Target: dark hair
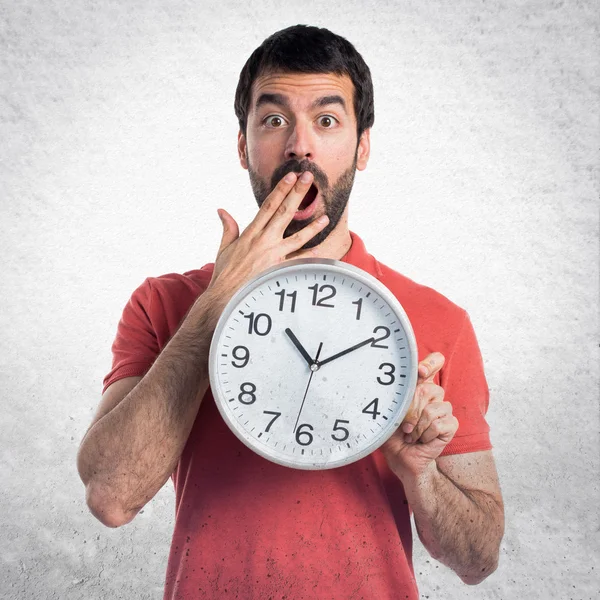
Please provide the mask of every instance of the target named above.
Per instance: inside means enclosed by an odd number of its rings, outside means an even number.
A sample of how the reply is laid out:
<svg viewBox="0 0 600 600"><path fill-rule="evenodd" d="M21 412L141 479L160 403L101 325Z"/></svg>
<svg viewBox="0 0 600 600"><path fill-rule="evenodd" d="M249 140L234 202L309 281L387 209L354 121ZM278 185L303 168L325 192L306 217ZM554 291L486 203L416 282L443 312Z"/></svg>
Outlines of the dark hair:
<svg viewBox="0 0 600 600"><path fill-rule="evenodd" d="M344 38L324 28L302 25L295 25L277 32L266 39L250 56L241 71L235 95L234 109L242 132L246 134L247 118L253 83L259 76L274 72L295 73L330 73L349 76L354 86L354 107L357 120L357 129L358 137L374 124L374 110L373 87L370 71L364 60L351 43Z"/></svg>

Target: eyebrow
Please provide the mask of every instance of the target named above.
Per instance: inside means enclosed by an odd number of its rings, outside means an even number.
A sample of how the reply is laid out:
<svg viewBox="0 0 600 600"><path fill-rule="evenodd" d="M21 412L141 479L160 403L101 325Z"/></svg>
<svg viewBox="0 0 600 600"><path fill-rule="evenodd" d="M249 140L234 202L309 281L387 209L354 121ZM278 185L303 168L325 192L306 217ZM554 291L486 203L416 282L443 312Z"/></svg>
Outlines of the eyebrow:
<svg viewBox="0 0 600 600"><path fill-rule="evenodd" d="M289 110L290 106L288 98L284 95L276 93L263 93L258 98L256 102L256 109L265 104L272 104L280 106ZM339 104L346 113L347 109L345 101L340 95L327 95L319 98L312 103L311 108L317 108L335 104Z"/></svg>

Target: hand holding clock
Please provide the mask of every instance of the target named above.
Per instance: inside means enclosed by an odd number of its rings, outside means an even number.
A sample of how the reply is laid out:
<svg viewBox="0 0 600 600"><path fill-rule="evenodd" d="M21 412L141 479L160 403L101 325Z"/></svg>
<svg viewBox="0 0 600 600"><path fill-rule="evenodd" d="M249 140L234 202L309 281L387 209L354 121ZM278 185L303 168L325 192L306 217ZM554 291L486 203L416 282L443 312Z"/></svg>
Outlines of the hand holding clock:
<svg viewBox="0 0 600 600"><path fill-rule="evenodd" d="M400 427L381 448L390 469L401 478L419 476L431 466L454 436L458 428L458 421L452 413L452 404L444 401L444 389L433 382L434 377L443 367L445 360L441 353L435 351L418 364L418 382L411 405Z"/></svg>

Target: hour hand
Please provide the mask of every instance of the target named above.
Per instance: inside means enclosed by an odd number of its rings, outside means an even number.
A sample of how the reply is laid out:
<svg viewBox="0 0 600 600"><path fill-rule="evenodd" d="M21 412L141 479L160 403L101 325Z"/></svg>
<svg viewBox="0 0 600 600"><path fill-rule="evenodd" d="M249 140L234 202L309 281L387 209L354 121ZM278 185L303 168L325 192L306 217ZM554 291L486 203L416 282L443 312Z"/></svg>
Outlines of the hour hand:
<svg viewBox="0 0 600 600"><path fill-rule="evenodd" d="M374 337L368 339L342 351L319 362L320 367L328 363L349 353L375 341Z"/></svg>
<svg viewBox="0 0 600 600"><path fill-rule="evenodd" d="M309 355L293 332L289 328L285 328L285 332L288 336L306 361L310 368L314 363L313 359Z"/></svg>

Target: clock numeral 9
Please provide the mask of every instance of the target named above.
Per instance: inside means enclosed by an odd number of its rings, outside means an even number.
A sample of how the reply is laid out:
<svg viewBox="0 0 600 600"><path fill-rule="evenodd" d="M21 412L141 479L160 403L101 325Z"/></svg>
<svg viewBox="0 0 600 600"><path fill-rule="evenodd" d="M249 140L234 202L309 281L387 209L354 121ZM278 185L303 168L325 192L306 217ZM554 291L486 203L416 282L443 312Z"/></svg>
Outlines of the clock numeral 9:
<svg viewBox="0 0 600 600"><path fill-rule="evenodd" d="M378 375L377 380L381 385L390 385L395 382L395 377L393 374L395 371L395 366L390 363L382 363L379 367L380 370L386 367L390 368L382 374L386 375L390 379L383 381Z"/></svg>
<svg viewBox="0 0 600 600"><path fill-rule="evenodd" d="M280 296L279 311L283 311L285 302L286 291L287 290L283 289L275 293L276 296ZM292 292L286 295L291 298L291 312L294 314L295 310L297 291Z"/></svg>
<svg viewBox="0 0 600 600"><path fill-rule="evenodd" d="M244 346L237 346L233 349L232 353L235 360L232 360L232 365L236 368L243 368L248 364L250 355L248 348ZM239 360L241 364L238 364L234 361Z"/></svg>
<svg viewBox="0 0 600 600"><path fill-rule="evenodd" d="M303 428L307 428L311 431L314 429L312 425L308 424L302 424L297 428L295 438L297 443L302 446L306 446L310 445L313 441L313 435L308 431L303 431Z"/></svg>
<svg viewBox="0 0 600 600"><path fill-rule="evenodd" d="M255 393L257 388L253 383L249 382L245 382L240 385L241 392L238 396L238 400L243 404L248 405L252 404L256 401L256 397ZM249 396L249 399L245 398Z"/></svg>
<svg viewBox="0 0 600 600"><path fill-rule="evenodd" d="M244 315L244 318L249 319L249 323L248 332L250 334L255 333L260 336L266 336L270 331L272 326L272 322L271 318L268 314L262 313L255 316L254 312ZM260 324L262 319L262 327Z"/></svg>
<svg viewBox="0 0 600 600"><path fill-rule="evenodd" d="M340 424L349 424L349 421L346 420L336 419L335 423L333 427L333 431L338 432L343 432L341 437L337 437L333 434L331 434L332 439L341 442L347 440L350 435L348 429L347 429L338 425Z"/></svg>
<svg viewBox="0 0 600 600"><path fill-rule="evenodd" d="M333 285L324 284L319 287L317 283L312 286L309 286L308 289L313 291L312 305L315 306L325 307L329 307L333 308L335 306L333 304L329 304L325 302L336 295L336 289ZM329 295L322 296L319 300L317 297L319 292L326 292L326 290L329 290Z"/></svg>

